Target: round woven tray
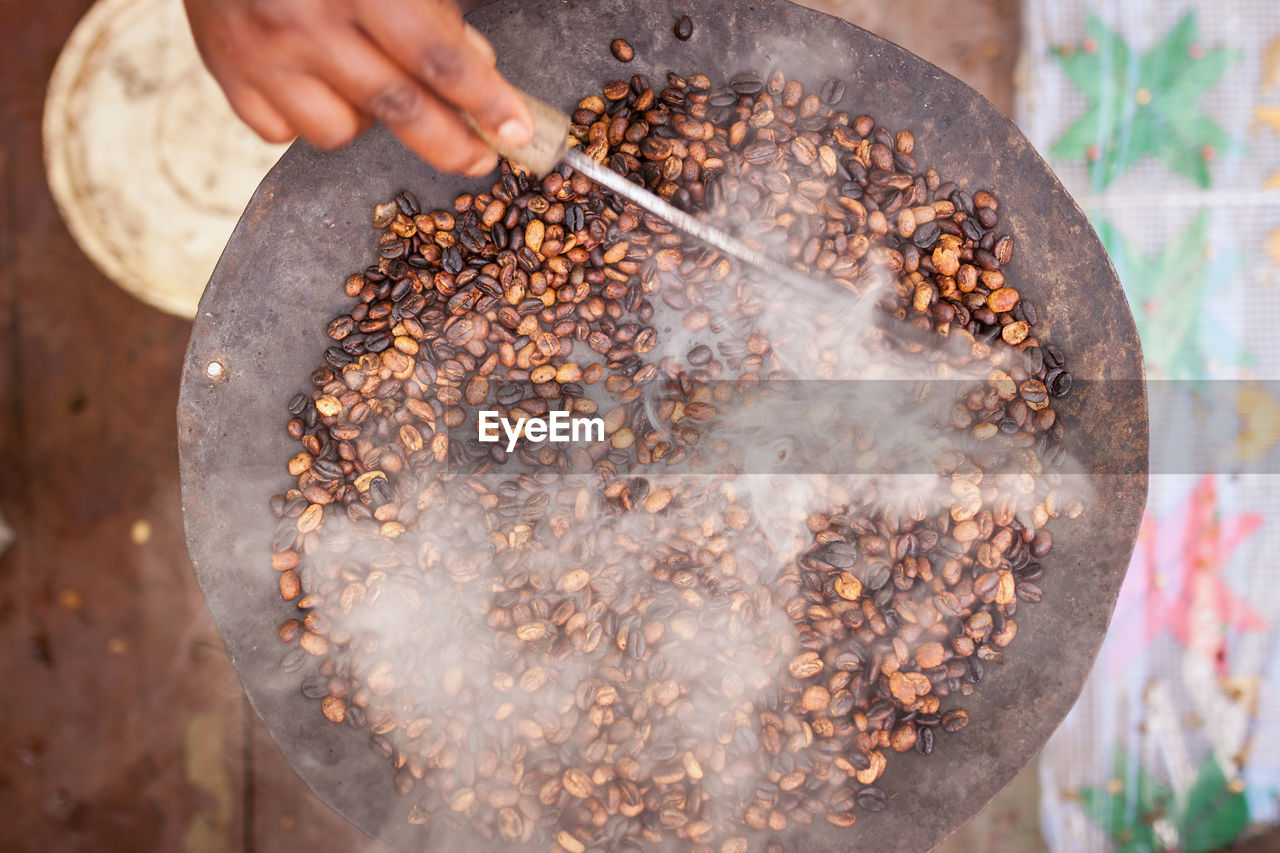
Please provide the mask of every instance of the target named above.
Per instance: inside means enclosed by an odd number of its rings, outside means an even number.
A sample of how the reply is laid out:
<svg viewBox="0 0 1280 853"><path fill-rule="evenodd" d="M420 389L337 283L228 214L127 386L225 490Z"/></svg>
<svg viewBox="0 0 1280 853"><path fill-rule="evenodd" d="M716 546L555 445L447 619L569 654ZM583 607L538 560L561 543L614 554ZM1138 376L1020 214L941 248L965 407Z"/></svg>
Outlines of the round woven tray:
<svg viewBox="0 0 1280 853"><path fill-rule="evenodd" d="M143 301L172 314L193 318L204 287L253 190L286 148L263 143L234 115L214 80L203 67L188 28L180 0L100 0L80 22L65 45L50 80L43 123L46 170L53 197L81 250L113 281Z"/></svg>

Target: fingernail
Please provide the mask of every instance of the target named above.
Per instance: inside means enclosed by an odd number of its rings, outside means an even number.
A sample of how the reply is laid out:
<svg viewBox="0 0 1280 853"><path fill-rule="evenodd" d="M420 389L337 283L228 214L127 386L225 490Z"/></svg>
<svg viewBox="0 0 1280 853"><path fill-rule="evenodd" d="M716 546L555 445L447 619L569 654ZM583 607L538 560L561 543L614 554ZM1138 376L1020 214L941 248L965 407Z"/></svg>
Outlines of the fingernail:
<svg viewBox="0 0 1280 853"><path fill-rule="evenodd" d="M496 55L492 46L486 38L477 30L469 24L464 24L464 34L467 39L475 49L487 58L488 64L492 65L496 64Z"/></svg>
<svg viewBox="0 0 1280 853"><path fill-rule="evenodd" d="M504 122L500 127L498 131L499 138L504 144L512 146L520 146L529 142L532 137L532 129L524 122L514 117Z"/></svg>

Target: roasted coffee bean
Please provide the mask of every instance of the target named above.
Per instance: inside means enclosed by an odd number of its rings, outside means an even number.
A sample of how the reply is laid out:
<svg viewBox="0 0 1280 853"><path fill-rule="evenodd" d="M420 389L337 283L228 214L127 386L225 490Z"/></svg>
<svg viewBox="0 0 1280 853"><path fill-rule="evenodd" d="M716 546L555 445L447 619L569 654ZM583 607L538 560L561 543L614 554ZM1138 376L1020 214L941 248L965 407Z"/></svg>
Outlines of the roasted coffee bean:
<svg viewBox="0 0 1280 853"><path fill-rule="evenodd" d="M1045 379L1045 385L1052 396L1058 398L1066 396L1070 393L1073 382L1072 374L1057 366L1048 372Z"/></svg>
<svg viewBox="0 0 1280 853"><path fill-rule="evenodd" d="M993 252L998 262L1002 265L1008 264L1011 261L1013 253L1013 238L1007 235L998 239L995 244Z"/></svg>
<svg viewBox="0 0 1280 853"><path fill-rule="evenodd" d="M882 589L888 584L892 577L891 571L889 565L881 561L873 563L868 567L866 576L864 580L864 585L869 589L874 591Z"/></svg>
<svg viewBox="0 0 1280 853"><path fill-rule="evenodd" d="M310 676L303 680L301 687L301 691L303 696L309 699L319 699L329 695L329 678L322 675Z"/></svg>
<svg viewBox="0 0 1280 853"><path fill-rule="evenodd" d="M764 88L764 84L759 75L754 72L746 72L733 77L730 81L729 86L733 91L739 95L753 95L759 92Z"/></svg>
<svg viewBox="0 0 1280 853"><path fill-rule="evenodd" d="M1021 600L1030 603L1037 603L1042 600L1043 594L1040 587L1036 584L1029 581L1017 583L1015 588L1017 597Z"/></svg>
<svg viewBox="0 0 1280 853"><path fill-rule="evenodd" d="M615 59L621 62L630 62L634 56L634 49L627 41L620 39L615 39L611 42L610 49Z"/></svg>
<svg viewBox="0 0 1280 853"><path fill-rule="evenodd" d="M441 262L445 272L455 275L461 271L463 267L463 262L461 253L456 245L450 245L443 250L442 258Z"/></svg>
<svg viewBox="0 0 1280 853"><path fill-rule="evenodd" d="M290 673L298 671L306 662L308 655L304 648L298 647L292 648L283 655L280 662L280 668L284 671Z"/></svg>
<svg viewBox="0 0 1280 853"><path fill-rule="evenodd" d="M829 105L834 105L838 103L843 99L846 89L846 85L844 81L832 78L828 80L822 87L820 95L821 100Z"/></svg>
<svg viewBox="0 0 1280 853"><path fill-rule="evenodd" d="M832 543L818 549L811 554L812 559L827 566L838 569L845 569L855 565L857 558L857 549L850 543ZM883 582L874 584L868 581L868 585L873 589L879 588Z"/></svg>
<svg viewBox="0 0 1280 853"><path fill-rule="evenodd" d="M960 709L954 709L947 712L942 715L941 726L945 731L952 732L956 732L964 728L968 723L968 716L966 712Z"/></svg>
<svg viewBox="0 0 1280 853"><path fill-rule="evenodd" d="M928 755L932 754L934 747L934 729L931 727L920 726L917 730L917 738L915 744L915 748L917 752L923 755Z"/></svg>
<svg viewBox="0 0 1280 853"><path fill-rule="evenodd" d="M690 364L696 366L704 366L712 360L713 354L710 348L705 345L700 345L689 351L687 358Z"/></svg>
<svg viewBox="0 0 1280 853"><path fill-rule="evenodd" d="M674 26L674 33L677 39L683 41L687 40L692 36L693 30L693 25L690 17L686 15L681 15L677 20Z"/></svg>
<svg viewBox="0 0 1280 853"><path fill-rule="evenodd" d="M403 191L396 196L395 202L401 214L410 217L417 215L421 209L415 195L408 191Z"/></svg>
<svg viewBox="0 0 1280 853"><path fill-rule="evenodd" d="M940 226L935 222L929 222L916 227L911 237L913 244L921 249L926 249L934 245L937 241L941 233Z"/></svg>
<svg viewBox="0 0 1280 853"><path fill-rule="evenodd" d="M863 788L857 793L856 798L858 806L863 809L872 812L878 812L883 810L887 805L887 796L881 789L873 786L868 786Z"/></svg>

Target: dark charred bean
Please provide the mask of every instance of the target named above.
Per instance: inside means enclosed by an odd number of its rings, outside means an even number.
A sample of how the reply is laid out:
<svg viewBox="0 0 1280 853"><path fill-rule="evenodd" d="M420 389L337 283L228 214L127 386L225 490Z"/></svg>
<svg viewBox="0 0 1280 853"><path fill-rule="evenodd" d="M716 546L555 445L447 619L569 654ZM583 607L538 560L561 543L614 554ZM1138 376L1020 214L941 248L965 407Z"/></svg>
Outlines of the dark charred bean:
<svg viewBox="0 0 1280 853"><path fill-rule="evenodd" d="M308 699L320 699L329 694L329 678L322 675L313 675L304 679L301 686L301 692L304 697Z"/></svg>
<svg viewBox="0 0 1280 853"><path fill-rule="evenodd" d="M455 275L461 271L463 267L463 260L460 252L456 246L449 246L444 249L442 260L442 264L445 271Z"/></svg>
<svg viewBox="0 0 1280 853"><path fill-rule="evenodd" d="M867 570L866 578L864 582L865 586L872 590L879 590L885 587L891 579L891 573L890 568L886 563L880 562L875 562Z"/></svg>
<svg viewBox="0 0 1280 853"><path fill-rule="evenodd" d="M918 753L924 755L928 755L932 754L934 747L934 731L932 727L920 726L917 729L917 738L915 744L915 748Z"/></svg>
<svg viewBox="0 0 1280 853"><path fill-rule="evenodd" d="M923 250L931 247L937 242L938 238L941 234L940 226L935 222L930 222L917 227L912 235L912 242L919 248Z"/></svg>
<svg viewBox="0 0 1280 853"><path fill-rule="evenodd" d="M1056 398L1067 396L1070 392L1072 387L1073 381L1072 375L1061 368L1055 368L1046 374L1045 384L1048 390L1049 394Z"/></svg>
<svg viewBox="0 0 1280 853"><path fill-rule="evenodd" d="M418 214L421 210L419 203L415 195L408 191L403 191L397 195L395 200L400 212L406 216L412 217Z"/></svg>
<svg viewBox="0 0 1280 853"><path fill-rule="evenodd" d="M753 95L759 92L764 88L764 84L759 75L754 72L747 72L733 77L730 81L729 85L732 91L740 95Z"/></svg>
<svg viewBox="0 0 1280 853"><path fill-rule="evenodd" d="M882 789L872 786L866 786L857 793L856 798L858 806L866 811L875 812L882 811L887 805L887 797Z"/></svg>
<svg viewBox="0 0 1280 853"><path fill-rule="evenodd" d="M1064 364L1063 356L1060 349L1054 343L1047 343L1043 348L1045 364L1052 368L1061 368Z"/></svg>
<svg viewBox="0 0 1280 853"><path fill-rule="evenodd" d="M1035 308L1034 303L1024 298L1020 300L1019 305L1023 312L1023 319L1032 326L1038 325L1038 312Z"/></svg>
<svg viewBox="0 0 1280 853"><path fill-rule="evenodd" d="M286 652L282 657L280 663L280 668L285 672L290 673L298 671L306 663L308 656L307 652L301 647L295 647Z"/></svg>
<svg viewBox="0 0 1280 853"><path fill-rule="evenodd" d="M822 87L820 96L823 101L830 105L834 105L838 103L843 99L846 89L846 84L841 80L832 78L828 80Z"/></svg>

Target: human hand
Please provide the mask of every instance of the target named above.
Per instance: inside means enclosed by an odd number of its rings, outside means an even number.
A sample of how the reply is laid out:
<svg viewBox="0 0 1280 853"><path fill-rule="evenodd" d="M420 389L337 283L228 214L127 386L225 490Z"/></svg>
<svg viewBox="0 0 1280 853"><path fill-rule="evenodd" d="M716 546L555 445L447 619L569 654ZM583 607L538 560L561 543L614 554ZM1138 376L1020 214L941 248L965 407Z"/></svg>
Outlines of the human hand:
<svg viewBox="0 0 1280 853"><path fill-rule="evenodd" d="M382 122L408 147L439 169L479 176L496 166L496 154L458 117L457 108L467 112L488 134L514 147L526 143L532 135L532 120L514 88L496 71L494 50L480 33L465 23L451 0L184 0L193 35L204 61L225 92L234 111L268 142L286 142L299 135L320 148L336 149L351 141L375 120Z"/></svg>

